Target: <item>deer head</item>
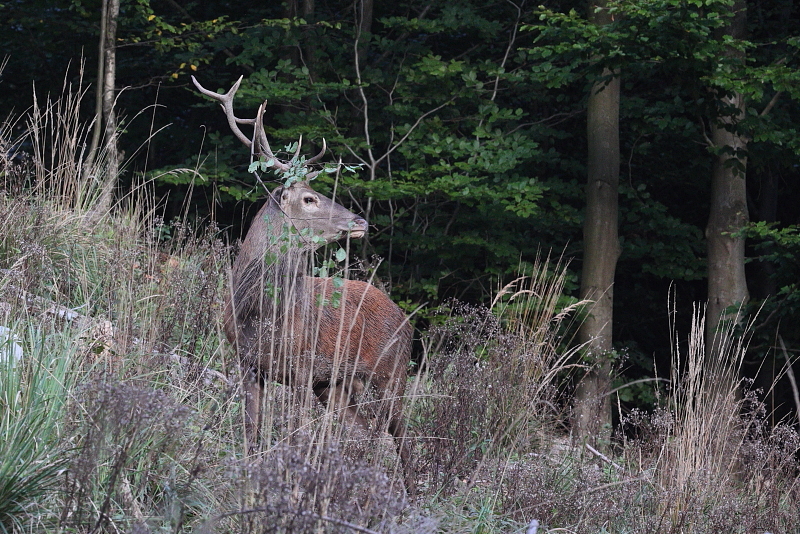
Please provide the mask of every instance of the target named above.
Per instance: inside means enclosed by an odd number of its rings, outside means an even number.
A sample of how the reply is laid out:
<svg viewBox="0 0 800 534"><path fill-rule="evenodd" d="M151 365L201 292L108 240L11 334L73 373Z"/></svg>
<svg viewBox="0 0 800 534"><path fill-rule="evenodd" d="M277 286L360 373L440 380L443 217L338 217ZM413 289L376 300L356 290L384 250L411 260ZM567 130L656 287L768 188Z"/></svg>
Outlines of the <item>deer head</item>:
<svg viewBox="0 0 800 534"><path fill-rule="evenodd" d="M275 222L255 220L245 242L254 234L266 242L266 236L280 230L283 223L290 224L309 249L314 249L343 237L362 238L367 230L367 221L353 214L345 208L313 190L308 183L321 171L308 171L308 166L320 160L327 149L324 138L321 151L315 156L304 161L299 159L302 142L302 137L298 140L296 152L288 162L279 160L271 149L263 126L263 117L266 101L259 106L256 118L243 120L234 114L233 101L242 80L241 76L226 94L221 94L205 89L192 75L192 81L201 93L219 101L234 135L251 150L251 157L256 157L263 161L267 167L272 167L289 177L285 184L273 191L271 198L282 215L283 222L276 227ZM242 124L254 127L252 138L248 138L239 128Z"/></svg>

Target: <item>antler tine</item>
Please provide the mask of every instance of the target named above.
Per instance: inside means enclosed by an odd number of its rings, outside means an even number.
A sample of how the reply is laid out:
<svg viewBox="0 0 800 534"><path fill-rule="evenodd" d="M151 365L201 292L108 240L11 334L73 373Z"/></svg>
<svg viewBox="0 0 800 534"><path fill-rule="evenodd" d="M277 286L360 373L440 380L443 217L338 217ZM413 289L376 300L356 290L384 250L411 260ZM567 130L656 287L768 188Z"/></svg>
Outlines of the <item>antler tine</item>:
<svg viewBox="0 0 800 534"><path fill-rule="evenodd" d="M233 106L234 97L243 79L241 75L226 94L221 94L204 88L192 74L191 79L194 84L201 93L215 100L219 101L228 121L229 127L236 137L251 150L251 153L272 161L272 166L283 172L289 172L293 164L281 162L274 154L270 146L264 129L263 118L266 102L260 104L255 119L242 119L235 116ZM324 138L322 150L315 156L305 161L303 165L310 165L321 159L326 151L327 145ZM245 135L239 128L238 124L247 124L254 128L252 140ZM296 150L291 161L297 161L300 155L302 144L302 136L300 136ZM306 174L306 179L310 180L319 174L319 171Z"/></svg>
<svg viewBox="0 0 800 534"><path fill-rule="evenodd" d="M319 160L325 153L327 147L325 139L323 137L323 145L321 151L315 156L307 160L306 160L305 164L308 165L312 164ZM307 174L305 179L308 181L312 180L318 176L322 171L315 171Z"/></svg>
<svg viewBox="0 0 800 534"><path fill-rule="evenodd" d="M235 117L233 107L233 100L243 78L243 75L238 79L227 93L221 94L204 88L196 79L192 74L191 78L194 84L201 93L220 102L226 116L230 128L237 138L249 148L251 148L252 143L250 139L239 129L238 124L246 124L255 125L255 119L240 119Z"/></svg>
<svg viewBox="0 0 800 534"><path fill-rule="evenodd" d="M284 172L289 171L291 165L280 162L271 149L263 125L263 116L266 105L266 101L259 106L255 123L254 139L256 143L256 151L259 156L263 156L269 160L273 161L272 166Z"/></svg>
<svg viewBox="0 0 800 534"><path fill-rule="evenodd" d="M326 141L323 137L323 143L321 151L315 156L307 160L306 159L306 164L312 164L316 162L321 159L324 155L325 154L327 145L326 146Z"/></svg>
<svg viewBox="0 0 800 534"><path fill-rule="evenodd" d="M303 141L302 135L300 135L297 145L296 151L295 152L292 158L293 162L295 160L299 157L301 149L302 143L302 139Z"/></svg>

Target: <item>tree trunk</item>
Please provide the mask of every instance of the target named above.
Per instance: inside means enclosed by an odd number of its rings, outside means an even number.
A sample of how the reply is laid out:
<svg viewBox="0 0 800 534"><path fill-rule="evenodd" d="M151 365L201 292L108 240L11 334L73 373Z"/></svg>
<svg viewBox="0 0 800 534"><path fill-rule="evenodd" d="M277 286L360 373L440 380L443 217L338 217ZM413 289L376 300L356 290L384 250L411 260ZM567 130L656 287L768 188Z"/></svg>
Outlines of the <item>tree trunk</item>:
<svg viewBox="0 0 800 534"><path fill-rule="evenodd" d="M315 0L304 0L303 5L303 17L307 23L307 29L303 32L304 36L304 41L303 45L304 53L304 65L308 68L310 80L312 83L317 80L317 52L316 33L313 29L313 21L315 14Z"/></svg>
<svg viewBox="0 0 800 534"><path fill-rule="evenodd" d="M100 139L103 128L103 104L104 86L103 86L105 58L107 17L108 11L107 1L103 1L101 10L100 31L98 50L97 72L95 98L95 112L92 137L86 159L83 164L83 174L84 178L88 177L93 174L93 169L99 147Z"/></svg>
<svg viewBox="0 0 800 534"><path fill-rule="evenodd" d="M104 0L102 6L100 32L95 115L92 138L87 157L82 166L82 173L84 177L92 176L96 179L101 178L97 163L98 154L102 153L102 160L106 166L97 200L92 207L92 215L103 215L110 207L119 172L119 156L117 148L117 124L114 107L116 94L115 87L116 61L116 31L120 5L119 0ZM103 147L101 152L100 147L101 132L103 136ZM92 216L89 220L95 220L96 216Z"/></svg>
<svg viewBox="0 0 800 534"><path fill-rule="evenodd" d="M108 6L108 12L105 42L106 46L104 57L103 96L104 136L105 141L104 146L105 156L107 163L105 178L101 195L98 204L97 211L102 214L110 208L113 192L117 184L119 169L119 156L117 144L117 122L115 112L115 106L116 92L115 88L116 78L116 39L117 23L120 6L120 0L107 0Z"/></svg>
<svg viewBox="0 0 800 534"><path fill-rule="evenodd" d="M613 287L616 265L620 252L618 237L618 190L620 159L619 146L619 112L620 84L619 73L605 69L603 79L594 82L587 104L588 177L586 192L586 212L584 224L584 253L581 284L581 298L593 301L578 334L578 341L584 345L586 357L592 366L579 383L575 395L575 410L573 422L574 436L580 441L602 446L609 440L611 424L611 406L609 396L612 368ZM596 2L589 1L589 20L599 25L611 23L611 16L603 9L605 1Z"/></svg>
<svg viewBox="0 0 800 534"><path fill-rule="evenodd" d="M290 61L292 65L300 65L301 63L300 44L294 42L291 33L287 36L289 39L286 44L288 48L284 57ZM300 16L301 10L301 0L287 0L284 4L284 18L295 20ZM287 106L281 106L283 111L288 111L291 109Z"/></svg>
<svg viewBox="0 0 800 534"><path fill-rule="evenodd" d="M734 235L747 224L749 219L746 195L746 139L736 131L736 123L745 116L745 104L743 95L734 93L719 98L720 114L712 124L711 142L718 151L713 162L709 221L706 228L708 272L708 302L706 326L706 346L708 351L716 350L714 338L719 322L734 318L726 310L746 304L749 298L744 266L745 258L744 238ZM736 39L744 38L746 30L746 6L744 0L737 0L731 8L735 14L723 32ZM745 58L739 51L730 50L731 56Z"/></svg>
<svg viewBox="0 0 800 534"><path fill-rule="evenodd" d="M619 151L619 112L620 80L616 74L607 85L595 82L587 106L588 178L586 193L586 212L584 224L584 254L581 283L581 298L593 301L578 334L579 342L584 344L587 357L593 366L582 379L576 391L574 422L574 432L577 439L598 445L609 437L611 421L610 389L612 366L610 355L612 350L613 288L616 265L620 250L618 238L618 181L620 160Z"/></svg>

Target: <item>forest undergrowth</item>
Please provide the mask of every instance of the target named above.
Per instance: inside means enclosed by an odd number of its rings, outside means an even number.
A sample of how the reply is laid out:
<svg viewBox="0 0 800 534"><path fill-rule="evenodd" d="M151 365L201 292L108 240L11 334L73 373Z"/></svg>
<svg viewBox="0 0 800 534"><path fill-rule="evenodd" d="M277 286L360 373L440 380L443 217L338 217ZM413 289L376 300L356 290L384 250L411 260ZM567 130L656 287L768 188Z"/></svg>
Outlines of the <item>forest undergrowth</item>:
<svg viewBox="0 0 800 534"><path fill-rule="evenodd" d="M676 333L673 374L656 411L624 410L612 439L601 451L574 444L569 433L570 381L581 372L580 351L568 336L581 306L562 299L567 265L544 259L498 292L487 306L452 302L421 335L425 358L409 378L407 410L418 493L407 495L394 445L388 434L348 426L305 392L268 383L261 449L249 453L244 444L240 373L235 355L222 332L221 314L234 249L212 223L196 229L178 221L163 221L145 183L103 213L93 212L92 201L103 191L101 157L88 175L81 167L80 147L87 131L71 117L80 99L60 99L32 114L27 126L31 150L23 155L10 127L0 128L0 371L0 529L4 532L504 532L563 532L744 533L800 530L799 435L791 424L770 425L762 403L737 380L745 342L726 331L716 361L705 361L703 314L698 311L692 332Z"/></svg>

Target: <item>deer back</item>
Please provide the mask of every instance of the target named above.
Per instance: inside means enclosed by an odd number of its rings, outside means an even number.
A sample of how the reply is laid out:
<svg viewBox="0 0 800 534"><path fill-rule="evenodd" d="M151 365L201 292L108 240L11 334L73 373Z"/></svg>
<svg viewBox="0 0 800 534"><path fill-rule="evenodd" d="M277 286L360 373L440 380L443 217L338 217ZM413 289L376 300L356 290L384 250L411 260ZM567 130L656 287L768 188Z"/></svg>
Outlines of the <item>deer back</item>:
<svg viewBox="0 0 800 534"><path fill-rule="evenodd" d="M398 376L405 377L409 363L413 330L403 311L382 292L370 284L361 281L347 280L340 289L335 289L332 278L313 278L308 280L318 308L314 315L319 334L316 339L315 352L319 355L329 355L334 362L342 361L347 362L348 370L364 378L381 382L391 381Z"/></svg>

